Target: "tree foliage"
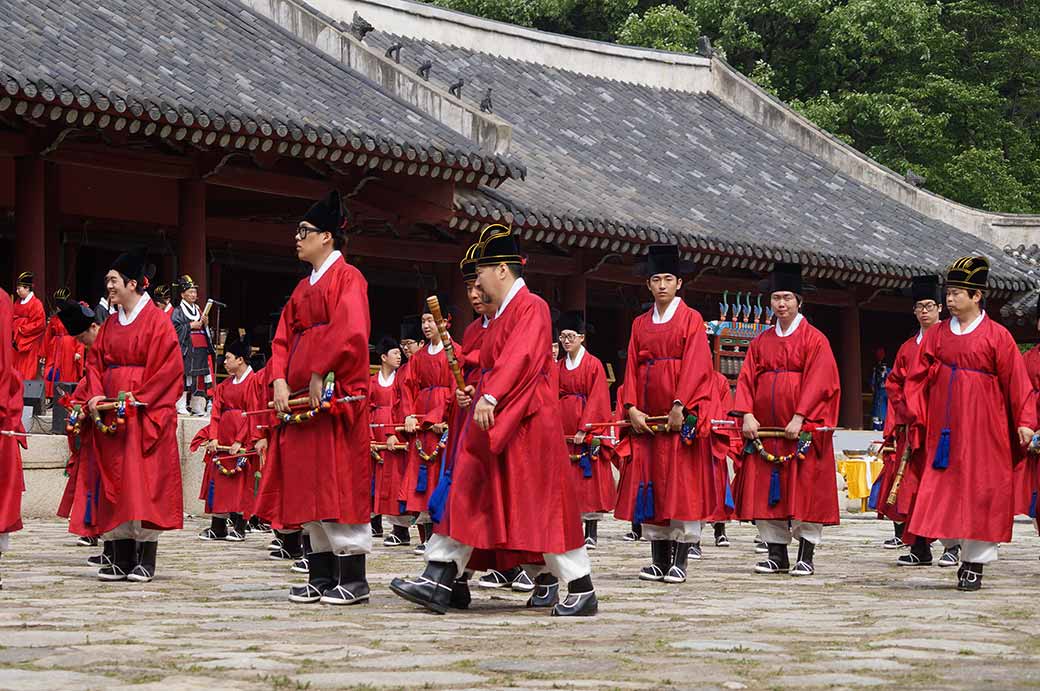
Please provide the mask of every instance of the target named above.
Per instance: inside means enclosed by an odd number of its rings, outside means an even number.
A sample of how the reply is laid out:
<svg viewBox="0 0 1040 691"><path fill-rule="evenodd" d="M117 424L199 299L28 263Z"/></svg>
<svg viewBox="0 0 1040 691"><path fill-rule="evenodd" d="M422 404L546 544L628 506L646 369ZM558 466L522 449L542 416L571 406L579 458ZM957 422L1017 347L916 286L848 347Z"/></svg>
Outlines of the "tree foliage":
<svg viewBox="0 0 1040 691"><path fill-rule="evenodd" d="M926 188L963 203L995 211L1040 213L1040 0L681 0L674 2L632 0L435 0L437 4L482 16L558 33L668 50L692 52L699 35L709 35L716 49L736 68L822 127L901 174L909 168L927 179Z"/></svg>

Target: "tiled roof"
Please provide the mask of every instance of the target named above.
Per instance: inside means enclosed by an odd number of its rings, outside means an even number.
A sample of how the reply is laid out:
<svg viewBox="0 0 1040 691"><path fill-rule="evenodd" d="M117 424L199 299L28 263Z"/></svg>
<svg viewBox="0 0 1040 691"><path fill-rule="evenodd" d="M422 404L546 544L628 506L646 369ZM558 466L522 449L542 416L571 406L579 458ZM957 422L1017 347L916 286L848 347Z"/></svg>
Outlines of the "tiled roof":
<svg viewBox="0 0 1040 691"><path fill-rule="evenodd" d="M676 92L604 79L442 44L383 33L378 26L365 40L377 51L401 42L401 63L414 66L432 60L431 80L445 85L464 78L463 98L479 102L490 87L494 113L513 125L512 151L523 159L529 172L523 184L508 183L497 189L461 190L456 197L460 215L455 227L472 230L483 222L513 215L514 225L535 240L639 254L649 242L678 241L697 262L761 269L778 260L801 260L817 275L889 287L908 285L910 275L942 271L952 259L970 253L983 253L992 261L995 288L1013 293L1035 285L1018 264L979 238L927 217L846 176L732 110L713 95Z"/></svg>
<svg viewBox="0 0 1040 691"><path fill-rule="evenodd" d="M1040 316L1038 312L1038 299L1040 299L1040 290L1031 290L1009 301L1002 307L1001 313L1004 318L1014 320L1021 324L1027 321L1035 322ZM1040 245L1033 244L1030 246L1020 245L1016 247L1005 247L1005 252L1026 266L1030 267L1030 273L1040 280Z"/></svg>
<svg viewBox="0 0 1040 691"><path fill-rule="evenodd" d="M481 171L499 177L517 177L521 169L513 161L481 152L475 143L405 103L365 77L298 39L235 0L4 0L0 5L0 110L40 120L116 129L230 149L271 150L295 157L325 159L356 165L460 179L470 171Z"/></svg>

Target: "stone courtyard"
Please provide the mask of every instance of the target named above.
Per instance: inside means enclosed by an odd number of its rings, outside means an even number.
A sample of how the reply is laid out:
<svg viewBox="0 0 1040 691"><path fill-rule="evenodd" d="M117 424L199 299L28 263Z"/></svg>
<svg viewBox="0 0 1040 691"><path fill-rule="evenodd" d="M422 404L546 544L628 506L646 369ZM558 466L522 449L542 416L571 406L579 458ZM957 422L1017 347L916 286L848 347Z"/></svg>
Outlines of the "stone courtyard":
<svg viewBox="0 0 1040 691"><path fill-rule="evenodd" d="M194 535L206 524L196 517L160 543L158 577L150 584L98 583L85 561L94 549L77 547L62 522L33 520L13 538L12 551L3 556L4 589L0 594L0 689L133 689L137 690L354 688L553 689L884 687L923 688L1037 687L1040 683L1037 595L1040 591L1040 542L1029 523L1017 523L1015 543L1001 548L1001 562L987 571L983 592L957 593L953 569L895 567L896 551L881 549L891 525L848 514L817 551L817 576L806 579L753 575L753 526L730 524L731 548L704 547L704 559L690 565L691 580L678 586L640 582L634 575L648 557L649 544L623 542L624 523L605 521L593 559L601 615L593 619L561 620L524 608L525 594L475 588L472 609L443 616L432 615L398 599L386 587L391 577L420 571L422 559L403 549L377 546L368 566L373 595L370 605L346 608L289 604L287 584L303 578L265 557L269 535L252 533L240 544L201 542Z"/></svg>

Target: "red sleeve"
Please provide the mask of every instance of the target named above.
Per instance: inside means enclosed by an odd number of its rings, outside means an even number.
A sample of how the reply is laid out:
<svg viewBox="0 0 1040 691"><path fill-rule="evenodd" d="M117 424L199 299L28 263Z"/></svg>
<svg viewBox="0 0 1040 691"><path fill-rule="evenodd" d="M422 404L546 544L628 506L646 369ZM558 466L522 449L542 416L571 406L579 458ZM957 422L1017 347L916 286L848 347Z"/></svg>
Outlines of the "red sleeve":
<svg viewBox="0 0 1040 691"><path fill-rule="evenodd" d="M370 337L370 317L367 293L367 284L361 273L342 260L343 265L334 277L335 281L330 284L326 297L328 324L323 327L323 339L332 346L312 353L311 372L323 377L329 372L334 372L338 388L345 394L368 391L369 366L368 344Z"/></svg>
<svg viewBox="0 0 1040 691"><path fill-rule="evenodd" d="M680 368L675 399L683 403L685 408L699 417L698 427L700 435L707 435L710 430L710 423L705 421L710 417L714 395L714 376L713 361L702 317L695 310L691 310L684 347L682 363Z"/></svg>
<svg viewBox="0 0 1040 691"><path fill-rule="evenodd" d="M417 368L414 361L419 352L417 352L408 363L407 367L401 367L404 371L402 376L396 377L396 383L399 389L400 400L401 422L406 417L414 413L416 409L415 401L417 394L417 379L415 375Z"/></svg>
<svg viewBox="0 0 1040 691"><path fill-rule="evenodd" d="M886 417L885 436L889 436L893 433L895 425L904 424L909 417L904 389L909 367L911 363L909 353L913 350L909 344L913 341L908 341L899 349L891 370L886 380L885 387L888 397L889 413Z"/></svg>
<svg viewBox="0 0 1040 691"><path fill-rule="evenodd" d="M34 298L27 303L28 313L26 317L20 320L15 332L15 339L19 344L22 351L26 350L32 342L42 337L46 328L46 317L42 305L38 299Z"/></svg>
<svg viewBox="0 0 1040 691"><path fill-rule="evenodd" d="M211 410L211 418L207 430L207 439L219 439L219 430L220 420L222 416L224 403L223 398L224 391L228 380L226 380L215 387Z"/></svg>
<svg viewBox="0 0 1040 691"><path fill-rule="evenodd" d="M753 339L748 349L739 373L732 411L735 415L740 416L749 413L753 414L758 372L757 353L760 347L761 335Z"/></svg>
<svg viewBox="0 0 1040 691"><path fill-rule="evenodd" d="M1012 449L1020 449L1016 431L1018 427L1025 427L1035 431L1037 427L1036 397L1024 360L1011 334L1003 326L995 329L996 370L1009 411L1012 436Z"/></svg>
<svg viewBox="0 0 1040 691"><path fill-rule="evenodd" d="M925 332L916 357L911 359L903 389L907 415L906 421L910 435L911 448L917 449L924 442L927 419L927 411L928 391L940 366L936 353L938 338L941 328L949 328L947 321L941 321Z"/></svg>
<svg viewBox="0 0 1040 691"><path fill-rule="evenodd" d="M132 392L135 398L149 405L136 409L136 413L143 422L143 452L148 455L162 434L164 425L172 423L176 424L175 404L183 391L184 372L178 339L172 324L153 304L145 308L149 320L147 324L150 331L149 345L145 366L146 377L136 391Z"/></svg>
<svg viewBox="0 0 1040 691"><path fill-rule="evenodd" d="M816 329L812 329L807 335L805 344L806 350L799 396L795 411L809 421L828 426L836 426L840 399L840 382L836 362L826 337Z"/></svg>
<svg viewBox="0 0 1040 691"><path fill-rule="evenodd" d="M278 379L287 380L289 327L293 316L293 297L288 302L282 309L271 346L272 353L265 367L267 384L271 384ZM295 297L296 289L292 295Z"/></svg>
<svg viewBox="0 0 1040 691"><path fill-rule="evenodd" d="M638 407L640 402L637 393L640 389L638 385L638 370L639 366L638 355L638 327L641 323L638 317L633 322L627 352L625 366L625 375L618 397L619 411L623 420L625 416L625 409L630 406Z"/></svg>
<svg viewBox="0 0 1040 691"><path fill-rule="evenodd" d="M610 400L605 371L601 361L595 359L587 364L583 363L586 374L586 389L587 399L583 414L579 422L578 430L586 430L585 425L590 422L600 422L609 420L611 416ZM588 430L592 434L602 435L607 431L601 428ZM591 357L587 352L586 359Z"/></svg>
<svg viewBox="0 0 1040 691"><path fill-rule="evenodd" d="M20 376L14 366L14 350L6 345L11 343L13 328L13 304L6 294L0 289L0 429L23 433L21 417L22 411L22 392L23 384Z"/></svg>

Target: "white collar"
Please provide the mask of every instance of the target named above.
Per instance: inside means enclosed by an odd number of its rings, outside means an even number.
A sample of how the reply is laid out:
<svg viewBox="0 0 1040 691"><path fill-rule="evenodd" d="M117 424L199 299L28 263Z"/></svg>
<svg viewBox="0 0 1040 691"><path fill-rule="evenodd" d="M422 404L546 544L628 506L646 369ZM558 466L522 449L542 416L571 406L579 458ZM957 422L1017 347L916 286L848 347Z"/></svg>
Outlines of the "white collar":
<svg viewBox="0 0 1040 691"><path fill-rule="evenodd" d="M25 304L29 302L34 296L34 292L30 291L25 298L21 299L20 304L24 305Z"/></svg>
<svg viewBox="0 0 1040 691"><path fill-rule="evenodd" d="M118 317L119 323L123 326L127 326L133 323L147 303L151 303L151 300L147 293L143 293L140 297L134 309L128 316L121 304L118 308Z"/></svg>
<svg viewBox="0 0 1040 691"><path fill-rule="evenodd" d="M378 382L380 386L385 388L390 387L394 383L396 376L396 370L392 371L388 378L385 379L381 368L377 373L378 377Z"/></svg>
<svg viewBox="0 0 1040 691"><path fill-rule="evenodd" d="M919 345L921 342L923 338L923 329L919 329L919 331L915 338L915 343Z"/></svg>
<svg viewBox="0 0 1040 691"><path fill-rule="evenodd" d="M670 302L663 315L658 312L658 307L655 301L652 316L652 323L659 324L668 323L674 315L680 303L682 303L682 299L677 296Z"/></svg>
<svg viewBox="0 0 1040 691"><path fill-rule="evenodd" d="M342 258L342 253L338 250L334 250L317 270L312 270L309 280L310 285L315 285L333 264L333 263Z"/></svg>
<svg viewBox="0 0 1040 691"><path fill-rule="evenodd" d="M490 324L491 319L485 315L483 315L482 318L482 325L481 325L483 329L487 329L489 324Z"/></svg>
<svg viewBox="0 0 1040 691"><path fill-rule="evenodd" d="M570 371L577 369L580 365L586 351L585 346L581 346L576 356L572 361L570 354L568 353L565 359L565 367Z"/></svg>
<svg viewBox="0 0 1040 691"><path fill-rule="evenodd" d="M200 307L196 304L189 303L182 299L180 306L181 310L191 321L197 321L201 315Z"/></svg>
<svg viewBox="0 0 1040 691"><path fill-rule="evenodd" d="M784 332L778 320L776 323L774 328L777 335L782 338L787 337L794 333L802 322L803 320L803 315L799 312L792 322L789 330Z"/></svg>
<svg viewBox="0 0 1040 691"><path fill-rule="evenodd" d="M173 304L167 303L165 307L163 309L163 313L166 314L173 310L172 305Z"/></svg>
<svg viewBox="0 0 1040 691"><path fill-rule="evenodd" d="M508 305L518 292L526 285L523 278L517 278L510 289L498 310L497 310L494 319L500 317Z"/></svg>
<svg viewBox="0 0 1040 691"><path fill-rule="evenodd" d="M426 349L431 356L439 354L444 348L443 341L435 345L431 342Z"/></svg>
<svg viewBox="0 0 1040 691"><path fill-rule="evenodd" d="M112 314L117 310L111 306L106 297L103 296L100 300L99 304L103 309L107 311L108 314Z"/></svg>
<svg viewBox="0 0 1040 691"><path fill-rule="evenodd" d="M955 335L967 335L974 331L982 322L986 315L984 309L970 324L965 327L962 327L960 321L955 317L951 316L950 322L950 330Z"/></svg>
<svg viewBox="0 0 1040 691"><path fill-rule="evenodd" d="M251 367L247 365L246 370L238 376L233 377L233 384L237 385L242 383L253 371Z"/></svg>

